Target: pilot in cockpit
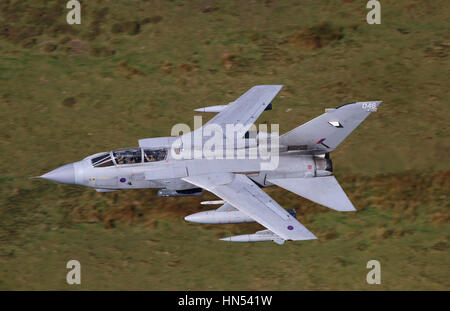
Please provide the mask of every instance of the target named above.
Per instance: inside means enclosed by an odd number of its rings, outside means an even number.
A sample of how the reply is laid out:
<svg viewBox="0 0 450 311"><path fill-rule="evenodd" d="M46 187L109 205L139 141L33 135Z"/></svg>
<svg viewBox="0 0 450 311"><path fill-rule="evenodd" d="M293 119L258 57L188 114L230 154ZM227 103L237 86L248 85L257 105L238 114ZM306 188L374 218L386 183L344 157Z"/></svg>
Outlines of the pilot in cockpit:
<svg viewBox="0 0 450 311"><path fill-rule="evenodd" d="M153 153L150 153L150 157L147 153L144 152L145 158L147 162L152 162L156 160L154 156L153 157Z"/></svg>
<svg viewBox="0 0 450 311"><path fill-rule="evenodd" d="M124 164L125 163L124 158L124 157L122 154L120 158L118 158L117 163L120 164Z"/></svg>

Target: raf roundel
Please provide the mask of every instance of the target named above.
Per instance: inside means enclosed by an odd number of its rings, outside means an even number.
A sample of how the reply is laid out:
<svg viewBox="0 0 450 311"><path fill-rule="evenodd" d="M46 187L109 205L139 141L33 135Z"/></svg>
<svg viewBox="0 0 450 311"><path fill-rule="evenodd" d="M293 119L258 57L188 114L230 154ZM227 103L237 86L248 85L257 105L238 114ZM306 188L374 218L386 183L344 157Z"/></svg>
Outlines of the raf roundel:
<svg viewBox="0 0 450 311"><path fill-rule="evenodd" d="M294 228L294 227L290 225L290 226L287 227L288 230L293 230Z"/></svg>
<svg viewBox="0 0 450 311"><path fill-rule="evenodd" d="M120 182L123 183L127 182L126 181L126 178L120 178Z"/></svg>

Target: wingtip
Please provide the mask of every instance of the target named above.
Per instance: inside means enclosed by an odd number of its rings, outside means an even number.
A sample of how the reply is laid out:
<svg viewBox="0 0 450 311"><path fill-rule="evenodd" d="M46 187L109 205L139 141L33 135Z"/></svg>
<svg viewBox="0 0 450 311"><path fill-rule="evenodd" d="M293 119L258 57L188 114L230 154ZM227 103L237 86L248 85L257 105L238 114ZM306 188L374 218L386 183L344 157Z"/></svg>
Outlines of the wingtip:
<svg viewBox="0 0 450 311"><path fill-rule="evenodd" d="M318 239L317 235L316 237L311 231L310 233L307 237L306 236L304 240L313 240Z"/></svg>
<svg viewBox="0 0 450 311"><path fill-rule="evenodd" d="M268 84L270 85L256 85L253 87L274 87L280 89L285 85L272 85Z"/></svg>
<svg viewBox="0 0 450 311"><path fill-rule="evenodd" d="M338 206L340 205L336 205L334 206L326 206L336 211L341 212L353 212L357 211L356 208L352 205L344 205Z"/></svg>

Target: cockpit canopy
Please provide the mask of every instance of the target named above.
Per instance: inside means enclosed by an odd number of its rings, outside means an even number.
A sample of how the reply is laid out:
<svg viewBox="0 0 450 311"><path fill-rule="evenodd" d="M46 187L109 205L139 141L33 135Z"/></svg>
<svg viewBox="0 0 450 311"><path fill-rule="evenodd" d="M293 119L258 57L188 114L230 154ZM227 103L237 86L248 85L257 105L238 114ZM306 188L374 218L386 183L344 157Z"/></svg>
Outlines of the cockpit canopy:
<svg viewBox="0 0 450 311"><path fill-rule="evenodd" d="M138 164L144 162L152 162L165 160L168 152L166 148L128 148L126 149L122 149L99 155L91 159L92 165L95 167L105 167L117 165L130 164Z"/></svg>
<svg viewBox="0 0 450 311"><path fill-rule="evenodd" d="M143 149L144 161L144 162L148 162L161 161L167 158L167 149L161 148L163 149Z"/></svg>
<svg viewBox="0 0 450 311"><path fill-rule="evenodd" d="M105 153L101 155L93 158L91 160L93 166L96 167L103 167L114 166L114 164L112 161L112 159L110 153Z"/></svg>
<svg viewBox="0 0 450 311"><path fill-rule="evenodd" d="M141 163L142 161L142 152L140 148L132 148L128 149L123 149L115 151L112 152L114 160L118 165L127 164L132 164Z"/></svg>

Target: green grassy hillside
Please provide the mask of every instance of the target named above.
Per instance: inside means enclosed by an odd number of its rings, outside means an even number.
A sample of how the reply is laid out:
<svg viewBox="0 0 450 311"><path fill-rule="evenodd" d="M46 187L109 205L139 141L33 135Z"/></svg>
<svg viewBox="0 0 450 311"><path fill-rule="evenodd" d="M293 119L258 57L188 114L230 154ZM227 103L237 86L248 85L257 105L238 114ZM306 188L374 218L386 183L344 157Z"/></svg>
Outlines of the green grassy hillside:
<svg viewBox="0 0 450 311"><path fill-rule="evenodd" d="M82 289L302 290L317 289L449 289L449 197L450 179L449 156L449 93L448 78L450 38L447 23L450 10L445 1L382 1L382 24L367 25L365 1L90 1L82 1L82 25L67 25L64 1L21 1L5 0L0 3L0 149L4 155L0 164L0 289L75 289L65 283L66 261L76 259L82 263ZM323 109L354 101L381 100L385 102L332 155L336 176L359 212L349 214L338 213L321 207L281 189L266 189L284 208L296 208L299 218L320 239L280 246L273 243L239 244L216 241L223 236L260 231L258 224L205 226L184 223L183 216L201 209L198 198L157 198L152 189L100 194L92 190L29 178L97 152L136 145L139 138L169 136L172 125L179 123L193 124L194 109L205 106L227 104L256 84L283 84L284 88L273 102L274 110L262 113L259 123L279 123L283 133L322 113ZM382 267L382 284L376 287L366 284L366 262L371 259L380 260ZM202 199L215 198L209 194Z"/></svg>

